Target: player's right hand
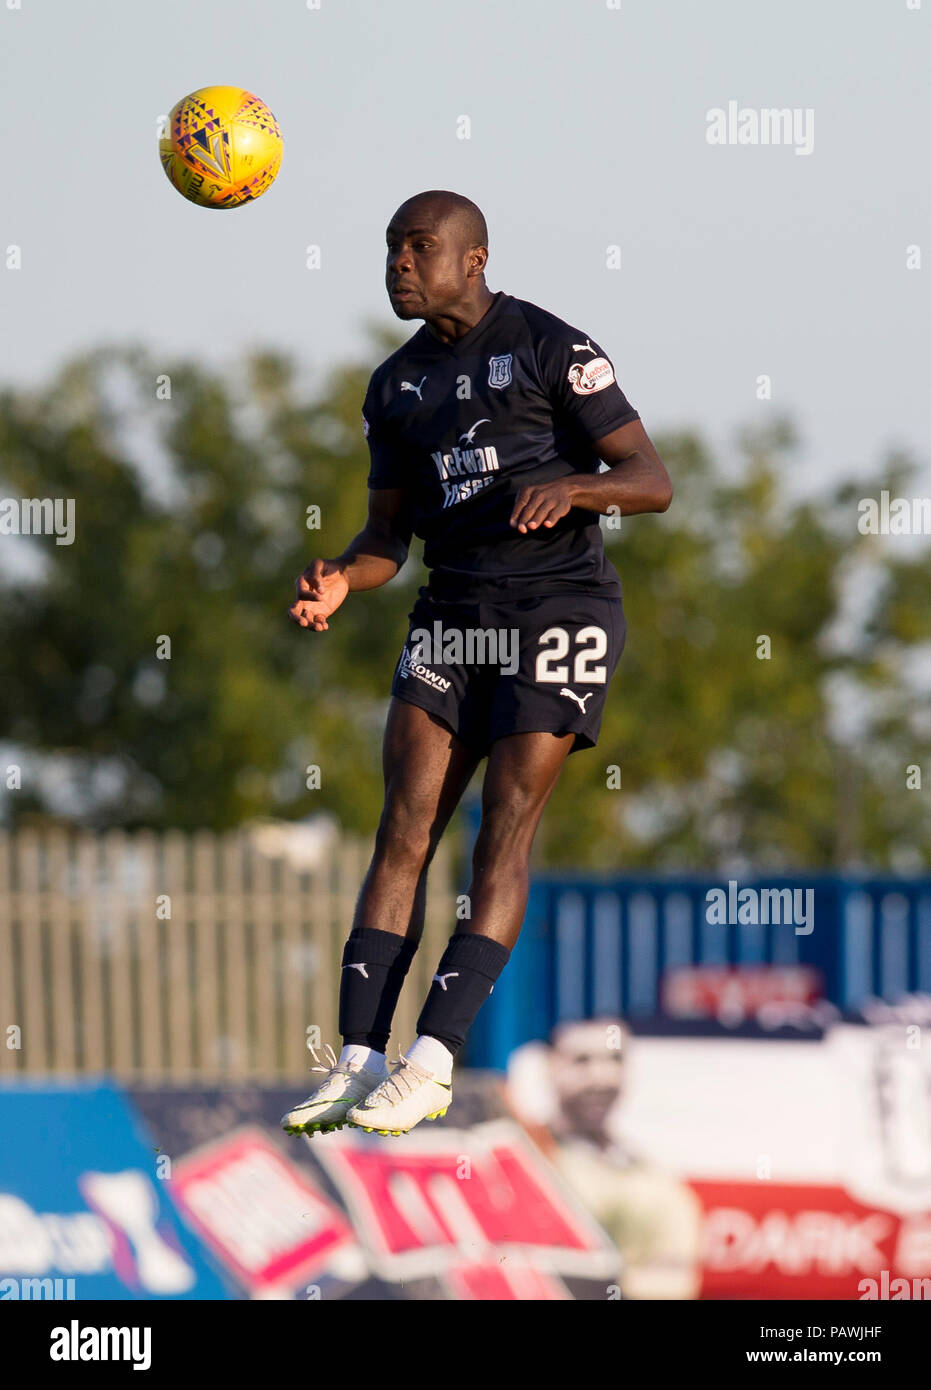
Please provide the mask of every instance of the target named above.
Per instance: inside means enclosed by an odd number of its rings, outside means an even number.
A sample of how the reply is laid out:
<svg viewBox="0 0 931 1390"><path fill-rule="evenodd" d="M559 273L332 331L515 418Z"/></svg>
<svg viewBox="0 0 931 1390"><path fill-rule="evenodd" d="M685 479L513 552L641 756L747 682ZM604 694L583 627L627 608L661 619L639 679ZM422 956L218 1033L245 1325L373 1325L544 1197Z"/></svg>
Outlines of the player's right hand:
<svg viewBox="0 0 931 1390"><path fill-rule="evenodd" d="M304 571L295 583L296 599L288 610L288 617L300 626L317 631L328 631L327 618L341 605L349 591L349 583L336 561L322 559L315 559Z"/></svg>

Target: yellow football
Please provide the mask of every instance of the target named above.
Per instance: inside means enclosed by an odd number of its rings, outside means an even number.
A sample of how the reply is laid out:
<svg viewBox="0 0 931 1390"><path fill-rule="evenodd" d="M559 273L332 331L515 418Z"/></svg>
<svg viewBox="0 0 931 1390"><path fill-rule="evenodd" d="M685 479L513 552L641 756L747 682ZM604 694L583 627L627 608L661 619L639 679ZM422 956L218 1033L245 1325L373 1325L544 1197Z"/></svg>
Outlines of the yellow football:
<svg viewBox="0 0 931 1390"><path fill-rule="evenodd" d="M212 86L199 89L182 99L172 109L158 147L162 165L171 183L187 199L203 207L233 208L263 195L277 176L282 157L283 143L278 123L269 108L253 94L236 86Z"/></svg>

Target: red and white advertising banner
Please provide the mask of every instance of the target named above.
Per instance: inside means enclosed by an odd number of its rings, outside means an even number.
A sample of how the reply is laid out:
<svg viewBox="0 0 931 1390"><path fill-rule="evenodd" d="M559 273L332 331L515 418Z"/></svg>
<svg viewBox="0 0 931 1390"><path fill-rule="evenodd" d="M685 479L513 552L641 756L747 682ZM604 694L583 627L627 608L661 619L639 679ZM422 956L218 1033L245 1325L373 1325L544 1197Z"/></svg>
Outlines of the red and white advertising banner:
<svg viewBox="0 0 931 1390"><path fill-rule="evenodd" d="M175 1162L171 1187L173 1199L193 1228L254 1296L265 1297L292 1292L320 1271L337 1248L353 1240L353 1232L343 1213L324 1197L305 1171L282 1155L260 1128L243 1127Z"/></svg>
<svg viewBox="0 0 931 1390"><path fill-rule="evenodd" d="M695 966L668 970L662 980L662 1011L670 1017L683 1020L716 1019L726 1024L766 1016L779 1010L791 1018L793 1009L812 1007L823 995L823 982L820 972L813 968L804 966L717 967Z"/></svg>
<svg viewBox="0 0 931 1390"><path fill-rule="evenodd" d="M384 1279L399 1281L442 1275L453 1298L492 1300L550 1300L568 1297L562 1276L605 1280L606 1287L617 1276L618 1256L610 1241L515 1123L504 1120L484 1122L468 1130L422 1127L396 1140L374 1142L350 1131L331 1136L315 1152L345 1204L372 1268Z"/></svg>
<svg viewBox="0 0 931 1390"><path fill-rule="evenodd" d="M692 1181L704 1209L701 1258L702 1274L700 1298L827 1299L907 1298L921 1296L921 1282L926 1279L931 1297L931 1213L906 1217L857 1202L843 1188L819 1185Z"/></svg>
<svg viewBox="0 0 931 1390"><path fill-rule="evenodd" d="M914 1026L892 1023L882 1026L838 1025L819 1041L753 1041L718 1039L638 1039L631 1046L627 1085L613 1122L627 1144L688 1183L702 1203L701 1297L837 1299L931 1297L931 1251L931 1051Z"/></svg>

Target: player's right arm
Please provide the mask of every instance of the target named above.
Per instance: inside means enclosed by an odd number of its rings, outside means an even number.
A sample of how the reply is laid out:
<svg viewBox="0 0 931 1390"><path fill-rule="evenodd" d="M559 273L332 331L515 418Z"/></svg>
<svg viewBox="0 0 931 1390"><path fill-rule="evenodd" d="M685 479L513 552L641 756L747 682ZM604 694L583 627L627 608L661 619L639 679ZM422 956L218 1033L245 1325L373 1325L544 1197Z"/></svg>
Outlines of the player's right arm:
<svg viewBox="0 0 931 1390"><path fill-rule="evenodd" d="M368 516L364 527L340 556L330 560L318 559L311 563L296 582L296 599L288 614L298 625L318 631L327 631L327 619L342 603L349 592L380 587L395 576L406 560L413 529L405 486L407 475L404 448L383 411L382 371L379 367L370 379L363 407L362 422L370 453Z"/></svg>
<svg viewBox="0 0 931 1390"><path fill-rule="evenodd" d="M296 600L288 611L290 618L300 626L318 631L327 631L327 619L341 604L349 592L376 588L390 581L405 563L412 533L403 491L399 488L378 488L369 491L368 516L364 527L340 556L330 559L314 559L296 581Z"/></svg>

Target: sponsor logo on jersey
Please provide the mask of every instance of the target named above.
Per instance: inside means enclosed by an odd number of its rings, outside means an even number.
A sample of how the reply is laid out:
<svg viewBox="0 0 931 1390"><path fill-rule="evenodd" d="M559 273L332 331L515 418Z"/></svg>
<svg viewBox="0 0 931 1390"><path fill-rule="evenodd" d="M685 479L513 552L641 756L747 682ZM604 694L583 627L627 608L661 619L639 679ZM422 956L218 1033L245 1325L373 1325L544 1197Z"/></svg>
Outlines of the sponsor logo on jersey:
<svg viewBox="0 0 931 1390"><path fill-rule="evenodd" d="M610 362L605 357L596 357L586 364L574 363L569 367L568 378L574 392L581 395L588 395L603 389L615 382L614 370Z"/></svg>
<svg viewBox="0 0 931 1390"><path fill-rule="evenodd" d="M508 353L500 356L492 356L489 361L489 377L488 382L489 386L495 389L503 389L512 383L512 360L513 354Z"/></svg>
<svg viewBox="0 0 931 1390"><path fill-rule="evenodd" d="M370 426L363 412L362 417L363 434L366 439L369 436Z"/></svg>
<svg viewBox="0 0 931 1390"><path fill-rule="evenodd" d="M450 687L451 681L440 676L422 663L421 658L422 644L419 643L410 650L405 646L401 654L398 674L403 679L413 677L442 693L446 692Z"/></svg>
<svg viewBox="0 0 931 1390"><path fill-rule="evenodd" d="M461 444L464 440L469 446L473 443L475 432L481 424L490 423L489 417L484 417L473 424L467 431L460 435L459 440Z"/></svg>
<svg viewBox="0 0 931 1390"><path fill-rule="evenodd" d="M443 503L444 510L470 497L494 480L494 475L499 472L499 459L494 445L487 445L461 448L457 446L448 452L434 451L431 456L437 468L444 492ZM489 419L480 419L459 437L460 441L472 446L476 430L485 423L490 423ZM465 482L451 482L450 479L464 477Z"/></svg>

